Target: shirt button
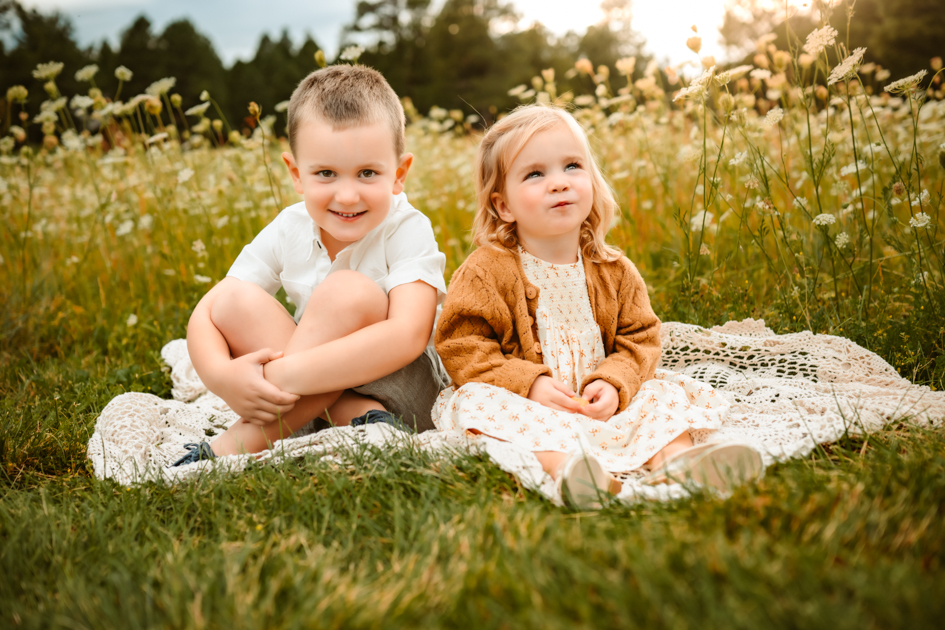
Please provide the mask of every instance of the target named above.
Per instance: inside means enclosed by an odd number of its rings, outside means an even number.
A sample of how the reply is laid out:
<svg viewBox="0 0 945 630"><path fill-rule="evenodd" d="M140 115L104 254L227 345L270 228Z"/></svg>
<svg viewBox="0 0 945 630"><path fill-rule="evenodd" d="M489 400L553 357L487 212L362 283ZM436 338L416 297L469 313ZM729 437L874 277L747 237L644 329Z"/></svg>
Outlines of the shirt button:
<svg viewBox="0 0 945 630"><path fill-rule="evenodd" d="M534 352L538 354L542 354L542 351L540 343L536 341L533 347Z"/></svg>
<svg viewBox="0 0 945 630"><path fill-rule="evenodd" d="M533 286L528 286L526 289L526 295L528 299L535 299L538 295L538 289Z"/></svg>

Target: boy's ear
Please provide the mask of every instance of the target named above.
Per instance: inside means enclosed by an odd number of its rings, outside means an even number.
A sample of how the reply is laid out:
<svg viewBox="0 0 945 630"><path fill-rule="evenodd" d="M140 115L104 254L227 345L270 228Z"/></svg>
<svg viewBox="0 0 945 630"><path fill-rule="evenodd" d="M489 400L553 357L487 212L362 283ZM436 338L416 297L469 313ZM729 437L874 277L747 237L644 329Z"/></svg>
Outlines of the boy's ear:
<svg viewBox="0 0 945 630"><path fill-rule="evenodd" d="M304 193L301 182L299 170L293 155L289 152L283 152L281 156L288 169L289 172L292 179L294 188L297 193L302 194Z"/></svg>
<svg viewBox="0 0 945 630"><path fill-rule="evenodd" d="M508 223L514 223L515 219L508 207L502 195L497 192L493 192L490 199L500 218Z"/></svg>
<svg viewBox="0 0 945 630"><path fill-rule="evenodd" d="M394 183L392 193L396 195L401 193L404 189L407 174L412 164L413 156L411 153L405 153L400 159L396 170Z"/></svg>

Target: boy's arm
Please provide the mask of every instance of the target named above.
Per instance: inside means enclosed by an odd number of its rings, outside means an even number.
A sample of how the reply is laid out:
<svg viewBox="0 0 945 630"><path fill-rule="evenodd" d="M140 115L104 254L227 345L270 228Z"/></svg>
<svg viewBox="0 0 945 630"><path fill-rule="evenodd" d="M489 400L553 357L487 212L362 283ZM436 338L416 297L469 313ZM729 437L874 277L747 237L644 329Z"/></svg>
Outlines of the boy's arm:
<svg viewBox="0 0 945 630"><path fill-rule="evenodd" d="M188 323L187 338L188 351L195 370L209 390L222 398L235 413L246 419L269 419L270 415L288 412L299 397L279 389L264 379L262 365L272 359L279 357L281 353L265 349L232 359L226 339L214 324L211 315L214 302L222 295L237 288L242 281L228 276L208 291L197 304Z"/></svg>
<svg viewBox="0 0 945 630"><path fill-rule="evenodd" d="M344 337L267 363L264 369L266 379L281 390L302 395L315 394L346 389L366 384L403 368L422 354L432 331L436 314L437 290L422 280L395 286L388 294L389 303L388 318Z"/></svg>
<svg viewBox="0 0 945 630"><path fill-rule="evenodd" d="M619 307L617 326L614 343L614 351L599 364L593 373L586 376L581 382L581 390L595 380L602 379L617 388L619 398L618 412L624 410L645 381L652 379L661 353L661 343L659 333L661 324L651 307L645 283L634 265L629 261L625 261L624 273L617 296Z"/></svg>

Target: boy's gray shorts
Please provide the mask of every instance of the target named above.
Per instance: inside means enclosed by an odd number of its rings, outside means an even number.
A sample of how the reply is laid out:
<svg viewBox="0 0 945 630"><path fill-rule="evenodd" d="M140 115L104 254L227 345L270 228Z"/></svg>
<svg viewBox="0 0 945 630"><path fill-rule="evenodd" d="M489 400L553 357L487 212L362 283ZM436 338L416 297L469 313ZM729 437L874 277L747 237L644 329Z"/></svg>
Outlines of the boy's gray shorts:
<svg viewBox="0 0 945 630"><path fill-rule="evenodd" d="M401 418L407 425L415 428L418 433L435 428L431 416L432 408L439 393L449 385L451 381L433 347L428 346L420 357L400 370L365 385L353 388L355 392L373 398L379 402L391 413ZM316 419L295 433L294 437L301 436L329 426L324 420Z"/></svg>

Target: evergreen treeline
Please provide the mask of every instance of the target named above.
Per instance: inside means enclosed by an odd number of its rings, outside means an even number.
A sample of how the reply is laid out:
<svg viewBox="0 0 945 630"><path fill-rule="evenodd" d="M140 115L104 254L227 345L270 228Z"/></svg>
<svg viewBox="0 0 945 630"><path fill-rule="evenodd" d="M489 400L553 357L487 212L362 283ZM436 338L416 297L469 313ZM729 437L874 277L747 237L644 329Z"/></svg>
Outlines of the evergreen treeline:
<svg viewBox="0 0 945 630"><path fill-rule="evenodd" d="M343 36L346 43L366 43L360 61L381 71L400 95L410 97L421 113L435 106L480 113L486 118L517 103L507 92L510 87L528 82L542 70L554 67L559 91L587 92L594 87L587 76L573 73L574 62L583 56L614 71L617 58L637 55L636 73L641 76L647 60L640 58L643 38L630 29L631 0L604 0L605 20L582 34L555 36L539 24L521 31L510 27L518 20L511 6L498 0L446 0L437 14L432 11L431 0L360 0ZM279 40L263 35L253 59L225 67L208 39L187 20L174 21L157 33L147 18L139 17L122 33L117 49L106 43L83 49L75 42L72 24L59 13L46 14L22 6L17 0L0 0L0 101L7 87L24 84L29 90L28 111L37 111L44 96L42 82L31 75L38 63L61 60L66 65L57 82L63 95L83 93L89 86L74 79L75 70L92 63L100 66L94 83L108 97L114 96L119 85L113 70L122 65L133 71L133 78L122 87L122 99L141 93L153 82L166 77L176 77L175 92L182 96L185 108L196 103L203 89L211 94L234 129L248 125L246 105L255 100L269 114L277 103L288 98L298 81L317 66L314 54L321 48L311 37L296 46L284 31ZM892 70L894 78L927 66L930 57L945 53L945 13L939 7L940 0L856 0L850 47L866 45L868 57ZM739 0L740 12L730 11L722 34L733 48L770 31L785 33L777 11L760 8L757 0ZM846 40L846 7L852 0L844 0L835 10L832 21ZM805 15L792 20L792 29L803 39L814 25Z"/></svg>

